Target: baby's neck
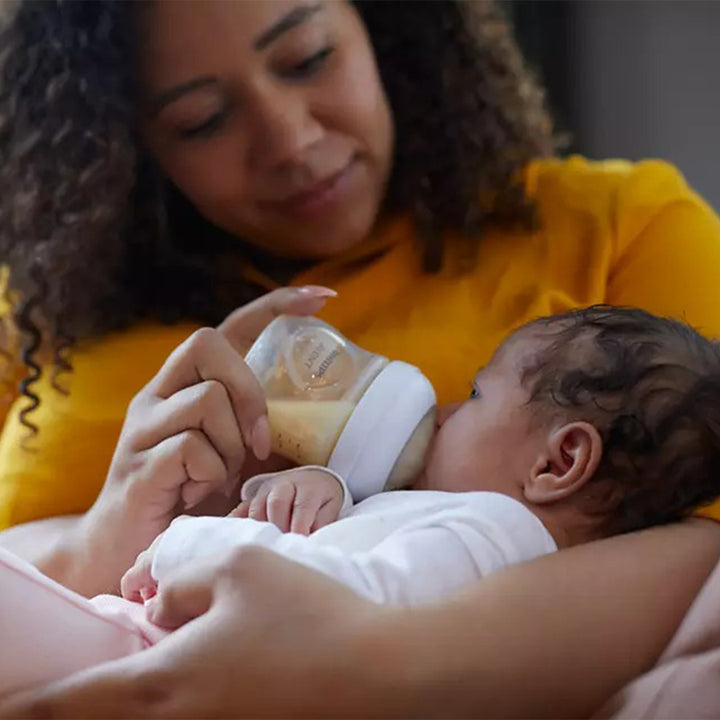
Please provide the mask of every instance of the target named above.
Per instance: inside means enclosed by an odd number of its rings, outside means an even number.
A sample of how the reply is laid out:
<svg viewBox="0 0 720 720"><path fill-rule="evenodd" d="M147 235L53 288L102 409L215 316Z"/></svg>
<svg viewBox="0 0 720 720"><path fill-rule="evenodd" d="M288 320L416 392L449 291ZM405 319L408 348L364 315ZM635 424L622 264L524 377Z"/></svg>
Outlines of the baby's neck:
<svg viewBox="0 0 720 720"><path fill-rule="evenodd" d="M599 539L604 536L597 521L589 519L587 515L572 507L543 506L530 503L524 503L528 508L543 524L554 540L559 549L575 546Z"/></svg>

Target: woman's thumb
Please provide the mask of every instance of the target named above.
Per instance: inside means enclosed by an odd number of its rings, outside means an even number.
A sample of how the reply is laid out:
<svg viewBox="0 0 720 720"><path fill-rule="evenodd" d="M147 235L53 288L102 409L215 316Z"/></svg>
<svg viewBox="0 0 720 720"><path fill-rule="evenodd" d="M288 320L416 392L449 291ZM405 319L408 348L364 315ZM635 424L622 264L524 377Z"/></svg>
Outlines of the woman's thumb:
<svg viewBox="0 0 720 720"><path fill-rule="evenodd" d="M174 630L208 611L213 599L213 587L214 579L211 568L204 566L200 563L191 563L170 577L167 582L162 583L157 594L145 602L146 617L150 622L167 629Z"/></svg>

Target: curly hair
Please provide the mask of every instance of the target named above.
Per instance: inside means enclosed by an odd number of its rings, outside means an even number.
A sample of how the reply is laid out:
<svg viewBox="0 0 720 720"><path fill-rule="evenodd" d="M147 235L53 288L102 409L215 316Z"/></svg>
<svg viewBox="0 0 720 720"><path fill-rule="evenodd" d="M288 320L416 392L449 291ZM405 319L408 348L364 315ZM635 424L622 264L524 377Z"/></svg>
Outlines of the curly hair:
<svg viewBox="0 0 720 720"><path fill-rule="evenodd" d="M72 371L68 353L79 339L112 331L146 318L169 322L183 318L214 325L234 308L263 292L231 275L224 257L249 251L249 246L214 229L165 181L141 146L136 115L137 91L133 68L136 4L117 0L24 0L0 9L0 258L10 269L11 294L22 299L14 308L14 320L24 335L21 356L31 372L21 390L36 405L31 388L50 354L55 373ZM525 197L520 171L531 159L554 152L554 138L542 94L527 72L505 21L491 2L355 2L367 29L396 121L396 156L383 211L412 213L428 273L441 267L444 230L457 229L465 236L469 257L487 223L534 225L533 204Z"/></svg>
<svg viewBox="0 0 720 720"><path fill-rule="evenodd" d="M707 339L683 322L658 317L639 309L595 306L538 320L525 327L541 330L541 337L550 339L523 369L522 378L530 392L530 403L538 403L545 411L594 423L603 438L602 460L594 477L596 502L594 510L606 516L604 524L609 534L630 531L677 520L720 495L720 343Z"/></svg>

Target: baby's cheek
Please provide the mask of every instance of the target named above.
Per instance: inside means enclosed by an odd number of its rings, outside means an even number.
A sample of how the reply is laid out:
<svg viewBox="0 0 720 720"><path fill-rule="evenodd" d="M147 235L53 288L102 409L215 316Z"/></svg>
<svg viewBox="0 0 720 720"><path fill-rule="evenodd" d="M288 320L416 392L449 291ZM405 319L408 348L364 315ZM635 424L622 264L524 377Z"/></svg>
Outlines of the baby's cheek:
<svg viewBox="0 0 720 720"><path fill-rule="evenodd" d="M429 456L425 472L425 477L426 489L432 490L451 491L455 491L457 480L456 464L453 460L453 448L435 447L431 452Z"/></svg>

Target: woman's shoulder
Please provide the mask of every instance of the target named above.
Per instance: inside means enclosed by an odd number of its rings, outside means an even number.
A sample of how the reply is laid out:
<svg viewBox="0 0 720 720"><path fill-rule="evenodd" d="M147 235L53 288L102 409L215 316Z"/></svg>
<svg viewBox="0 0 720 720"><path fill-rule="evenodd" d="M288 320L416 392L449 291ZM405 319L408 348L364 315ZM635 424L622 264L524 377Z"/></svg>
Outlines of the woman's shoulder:
<svg viewBox="0 0 720 720"><path fill-rule="evenodd" d="M538 160L528 166L526 182L528 193L537 203L542 216L551 216L554 212L574 209L593 214L612 215L616 222L622 215L631 215L648 219L668 204L683 201L704 205L703 201L690 187L681 172L672 164L662 160L652 159L635 162L614 159L597 161L575 155L564 159L556 158Z"/></svg>
<svg viewBox="0 0 720 720"><path fill-rule="evenodd" d="M655 159L636 162L621 160L592 161L577 155L564 159L547 159L534 162L527 168L527 194L536 201L540 223L548 238L581 236L601 239L615 261L647 245L657 257L663 257L663 246L669 259L681 254L695 256L695 266L700 258L712 256L713 270L717 265L717 256L720 243L720 224L714 211L689 185L681 172L670 163Z"/></svg>

